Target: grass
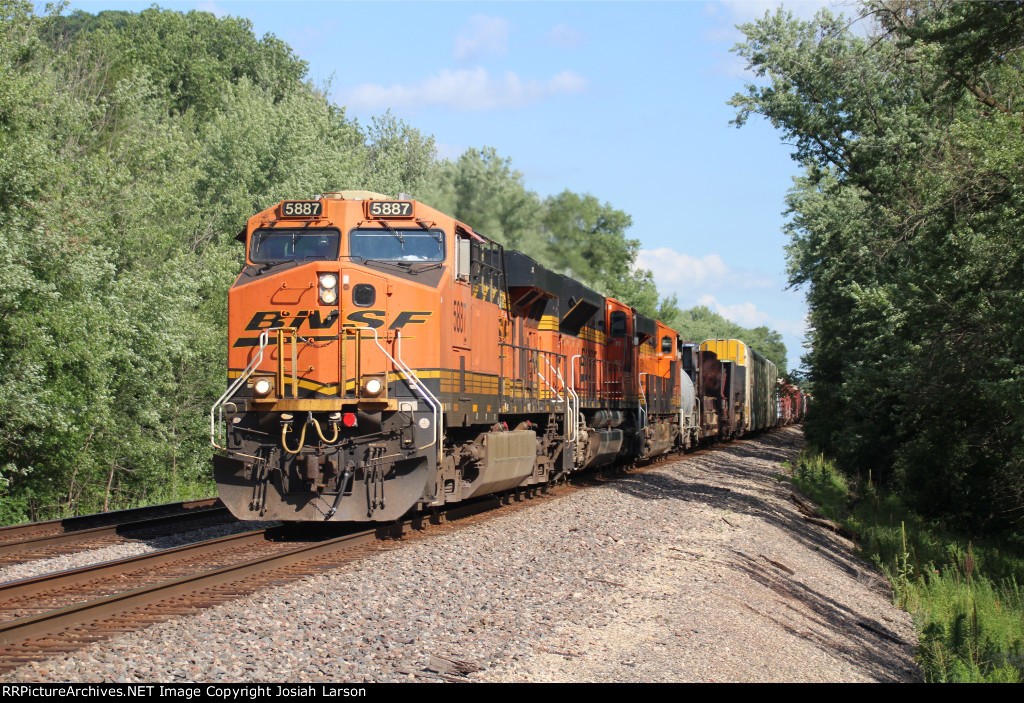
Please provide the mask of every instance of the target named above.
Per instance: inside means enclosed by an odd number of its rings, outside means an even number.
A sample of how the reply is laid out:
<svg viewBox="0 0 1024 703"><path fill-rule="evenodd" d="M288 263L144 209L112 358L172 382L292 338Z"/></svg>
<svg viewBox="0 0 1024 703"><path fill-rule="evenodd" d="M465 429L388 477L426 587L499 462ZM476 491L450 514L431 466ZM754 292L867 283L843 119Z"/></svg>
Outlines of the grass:
<svg viewBox="0 0 1024 703"><path fill-rule="evenodd" d="M854 487L823 455L806 452L799 456L795 466L788 466L795 487L819 505L822 514L861 535L860 552L887 574L894 589L896 604L912 613L919 636L918 658L927 682L1019 682L1024 680L1024 574L1024 550L1018 542L975 543L961 535L951 533L911 512L895 495L883 493L868 480Z"/></svg>

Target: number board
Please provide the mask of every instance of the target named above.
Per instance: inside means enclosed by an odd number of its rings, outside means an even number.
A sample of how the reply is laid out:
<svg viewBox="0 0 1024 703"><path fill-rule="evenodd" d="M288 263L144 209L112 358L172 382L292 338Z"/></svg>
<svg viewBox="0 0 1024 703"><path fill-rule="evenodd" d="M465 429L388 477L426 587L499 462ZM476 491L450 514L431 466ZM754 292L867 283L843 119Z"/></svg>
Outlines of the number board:
<svg viewBox="0 0 1024 703"><path fill-rule="evenodd" d="M281 205L281 217L288 218L308 218L321 216L323 209L323 203L320 201L284 201Z"/></svg>
<svg viewBox="0 0 1024 703"><path fill-rule="evenodd" d="M411 218L413 215L413 206L412 202L406 201L369 201L366 207L367 217L376 218Z"/></svg>

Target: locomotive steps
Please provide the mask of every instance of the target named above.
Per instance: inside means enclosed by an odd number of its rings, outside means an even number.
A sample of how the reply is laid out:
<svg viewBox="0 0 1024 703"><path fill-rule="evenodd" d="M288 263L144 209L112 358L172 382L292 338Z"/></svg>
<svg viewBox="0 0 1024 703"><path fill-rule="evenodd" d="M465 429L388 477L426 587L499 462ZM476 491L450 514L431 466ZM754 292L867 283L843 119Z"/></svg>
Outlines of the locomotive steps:
<svg viewBox="0 0 1024 703"><path fill-rule="evenodd" d="M91 646L67 657L29 664L0 676L2 680L393 681L416 679L616 681L914 680L913 631L908 615L891 606L876 575L850 555L850 543L832 532L806 522L788 497L789 483L778 480L782 461L795 458L801 439L799 429L790 428L653 468L489 519L380 552L332 571Z"/></svg>

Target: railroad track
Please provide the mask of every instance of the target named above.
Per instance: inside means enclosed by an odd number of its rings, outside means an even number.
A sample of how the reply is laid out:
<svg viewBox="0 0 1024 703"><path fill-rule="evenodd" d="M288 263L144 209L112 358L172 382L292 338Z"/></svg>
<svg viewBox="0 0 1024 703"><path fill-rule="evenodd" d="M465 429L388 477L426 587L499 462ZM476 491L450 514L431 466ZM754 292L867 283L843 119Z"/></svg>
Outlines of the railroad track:
<svg viewBox="0 0 1024 703"><path fill-rule="evenodd" d="M177 617L189 615L222 602L249 595L264 587L290 582L337 567L370 552L388 548L385 544L415 530L425 537L430 525L490 511L513 498L490 497L468 504L461 504L431 519L423 516L363 530L362 526L290 524L250 532L0 585L0 672L59 653L74 651L91 643ZM330 538L314 540L310 532L332 530Z"/></svg>
<svg viewBox="0 0 1024 703"><path fill-rule="evenodd" d="M23 562L71 553L132 539L148 538L181 531L187 525L205 526L236 521L218 499L213 498L201 500L167 504L103 514L0 528L0 567Z"/></svg>
<svg viewBox="0 0 1024 703"><path fill-rule="evenodd" d="M70 652L121 633L136 631L149 625L193 614L215 605L249 595L265 587L286 583L335 568L411 534L426 537L434 533L430 525L476 516L482 519L502 513L493 509L549 492L539 486L456 505L432 517L421 516L365 530L359 525L297 523L253 531L54 574L40 576L0 585L0 672L59 653ZM588 475L577 482L559 485L554 492L559 495L631 473L616 468L611 475ZM642 471L681 456L660 457L631 469ZM310 533L335 530L327 539L314 539Z"/></svg>

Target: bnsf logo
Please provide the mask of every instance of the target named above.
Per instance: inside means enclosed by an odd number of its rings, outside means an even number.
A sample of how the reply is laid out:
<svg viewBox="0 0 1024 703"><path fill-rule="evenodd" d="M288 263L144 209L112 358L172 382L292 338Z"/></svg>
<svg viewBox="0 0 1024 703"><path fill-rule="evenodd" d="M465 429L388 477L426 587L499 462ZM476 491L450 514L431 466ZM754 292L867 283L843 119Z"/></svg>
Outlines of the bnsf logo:
<svg viewBox="0 0 1024 703"><path fill-rule="evenodd" d="M337 310L328 311L325 316L321 310L300 310L293 317L286 311L257 311L245 328L246 331L258 331L274 328L288 327L298 330L304 323L312 330L323 330L332 328L340 315ZM349 314L346 318L346 326L380 328L386 323L386 312L382 310L360 310ZM432 313L428 311L402 311L394 319L388 329L394 330L403 328L408 324L424 324Z"/></svg>
<svg viewBox="0 0 1024 703"><path fill-rule="evenodd" d="M323 317L321 310L306 311L300 309L293 318L289 312L265 311L256 312L246 327L246 331L258 331L273 328L289 327L297 329L307 322L310 329L328 329L333 326L337 318L337 311L330 311Z"/></svg>
<svg viewBox="0 0 1024 703"><path fill-rule="evenodd" d="M305 323L311 331L332 329L339 317L339 310L330 310L324 314L319 310L300 310L293 317L286 311L257 311L246 326L246 331L261 331L266 329L287 327L298 330ZM386 321L386 312L382 310L360 310L349 314L346 318L345 327L368 327L376 329L382 327ZM400 311L387 329L398 330L409 324L424 324L432 313L428 311ZM233 347L250 347L258 345L259 337L239 337ZM337 335L322 336L310 335L313 340L321 342L335 339Z"/></svg>

